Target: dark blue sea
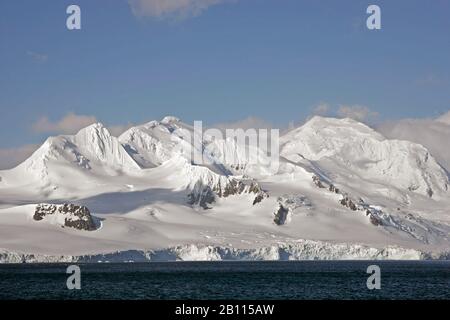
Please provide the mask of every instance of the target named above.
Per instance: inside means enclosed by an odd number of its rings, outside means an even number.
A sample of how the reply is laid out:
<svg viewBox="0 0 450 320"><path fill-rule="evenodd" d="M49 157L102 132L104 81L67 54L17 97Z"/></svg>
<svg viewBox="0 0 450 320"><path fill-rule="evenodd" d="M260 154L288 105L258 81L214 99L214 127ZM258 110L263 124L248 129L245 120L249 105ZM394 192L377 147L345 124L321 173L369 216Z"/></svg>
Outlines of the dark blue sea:
<svg viewBox="0 0 450 320"><path fill-rule="evenodd" d="M431 262L364 261L305 261L301 262L183 262L108 264L79 264L81 272L81 290L68 290L66 284L67 276L66 272L67 264L20 264L0 265L0 299L175 299L248 299L252 300L289 299L450 299L450 262L437 261ZM381 272L381 290L368 290L366 283L369 276L366 272L369 265L379 265Z"/></svg>

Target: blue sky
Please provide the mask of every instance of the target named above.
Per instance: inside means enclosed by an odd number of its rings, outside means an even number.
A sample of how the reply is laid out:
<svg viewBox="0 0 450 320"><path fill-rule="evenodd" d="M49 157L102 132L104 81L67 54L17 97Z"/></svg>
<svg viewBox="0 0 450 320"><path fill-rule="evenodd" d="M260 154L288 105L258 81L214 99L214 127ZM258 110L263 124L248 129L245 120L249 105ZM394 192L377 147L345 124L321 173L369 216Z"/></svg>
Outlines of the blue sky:
<svg viewBox="0 0 450 320"><path fill-rule="evenodd" d="M450 110L450 1L356 1L234 0L207 6L193 14L175 8L166 14L151 11L160 0L119 0L111 1L89 0L53 1L2 0L0 4L0 148L11 148L40 142L51 133L61 133L59 121L71 113L96 119L110 126L146 122L169 114L178 116L186 122L202 120L210 124L234 121L252 116L280 125L304 119L313 113L317 105L327 105L331 114L343 106L365 108L379 121L391 119L435 117ZM366 9L369 4L378 4L382 11L382 30L370 31L365 28ZM70 31L66 29L66 6L77 3L82 9L82 30ZM51 128L35 129L38 121ZM191 0L198 4L212 3L207 0Z"/></svg>

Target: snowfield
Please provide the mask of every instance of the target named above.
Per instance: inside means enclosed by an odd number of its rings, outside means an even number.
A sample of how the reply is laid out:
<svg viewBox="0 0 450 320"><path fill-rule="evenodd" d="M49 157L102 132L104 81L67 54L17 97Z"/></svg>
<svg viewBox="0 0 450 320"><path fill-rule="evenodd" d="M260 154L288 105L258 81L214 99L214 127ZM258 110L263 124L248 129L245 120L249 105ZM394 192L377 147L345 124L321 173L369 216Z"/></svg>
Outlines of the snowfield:
<svg viewBox="0 0 450 320"><path fill-rule="evenodd" d="M314 117L304 125L287 133L280 138L280 157L277 171L273 172L269 158L259 148L252 154L262 161L247 157L246 148L232 139L215 139L206 135L198 137L201 143L193 144L185 138L186 134L195 135L194 128L173 117L167 117L128 130L118 138L112 136L102 124L93 124L73 136L51 137L27 160L12 170L0 171L0 263L41 262L105 262L201 260L287 260L336 259L450 259L450 203L449 168L442 167L424 146L407 141L389 140L367 126L354 120ZM33 218L37 204L69 204L87 207L99 226L96 230L80 230L65 227L57 215L37 221ZM207 150L208 163L196 163L185 153L188 149L198 156ZM223 161L224 155L233 153L232 161Z"/></svg>

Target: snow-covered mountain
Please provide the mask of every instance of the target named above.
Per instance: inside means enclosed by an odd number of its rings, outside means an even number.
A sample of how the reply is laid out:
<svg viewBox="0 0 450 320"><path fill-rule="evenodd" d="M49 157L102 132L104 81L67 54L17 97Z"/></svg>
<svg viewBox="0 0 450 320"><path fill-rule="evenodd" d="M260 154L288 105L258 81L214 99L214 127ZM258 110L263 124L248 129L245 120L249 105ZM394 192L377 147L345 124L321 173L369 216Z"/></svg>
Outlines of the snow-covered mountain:
<svg viewBox="0 0 450 320"><path fill-rule="evenodd" d="M82 129L74 136L60 136L48 138L42 146L32 154L30 158L12 170L2 171L1 176L0 188L15 189L20 191L22 198L27 196L62 197L69 197L78 190L84 190L89 185L85 182L102 178L107 179L111 177L136 173L140 168L127 152L117 138L112 136L102 124L98 123Z"/></svg>
<svg viewBox="0 0 450 320"><path fill-rule="evenodd" d="M450 111L445 115L436 119L406 119L397 121L387 122L380 124L377 129L385 136L388 138L395 138L415 142L424 146L432 153L434 158L450 173L450 148L444 147L442 143L450 140Z"/></svg>
<svg viewBox="0 0 450 320"><path fill-rule="evenodd" d="M193 127L174 117L167 118L131 128L118 138L113 137L101 123L92 125L71 136L51 137L26 161L14 169L0 172L0 246L12 260L34 254L46 261L54 260L56 256L75 257L110 254L115 251L118 260L132 250L174 252L174 248L191 248L179 255L179 259L247 258L262 259L290 257L311 258L412 258L447 257L450 250L450 195L448 175L426 148L413 142L387 139L369 127L353 120L315 117L302 126L283 135L280 140L280 154L275 171L266 150L253 146L252 152L233 138L219 138L196 132ZM45 220L35 222L32 218L38 203L68 203L86 206L102 226L94 231L66 230ZM345 245L354 254L340 254ZM291 253L274 255L272 250Z"/></svg>
<svg viewBox="0 0 450 320"><path fill-rule="evenodd" d="M119 138L119 140L136 162L143 168L149 168L156 167L175 156L175 150L178 145L183 143L182 134L185 132L193 133L193 128L183 123L178 119L174 117L166 117L161 121L152 121L143 125L131 128L122 134Z"/></svg>
<svg viewBox="0 0 450 320"><path fill-rule="evenodd" d="M195 132L194 127L181 122L177 117L168 116L160 121L152 121L143 125L131 128L120 136L119 140L136 162L143 168L154 168L171 159L181 157L196 165L207 167L212 171L222 175L237 175L250 174L256 176L267 174L270 170L270 161L265 152L256 146L250 146L250 151L244 149L249 146L244 145L232 137L213 137L205 133ZM202 163L196 163L197 159L203 159Z"/></svg>
<svg viewBox="0 0 450 320"><path fill-rule="evenodd" d="M350 119L344 119L324 118L316 116L303 126L291 131L281 138L282 149L280 154L295 162L302 162L306 159L310 161L330 178L345 183L349 177L356 178L358 186L366 183L385 185L387 188L378 189L369 188L373 192L390 193L392 187L398 188L403 192L408 191L437 198L448 197L448 190L449 186L447 173L436 161L427 149L420 145L407 141L389 140L366 125Z"/></svg>

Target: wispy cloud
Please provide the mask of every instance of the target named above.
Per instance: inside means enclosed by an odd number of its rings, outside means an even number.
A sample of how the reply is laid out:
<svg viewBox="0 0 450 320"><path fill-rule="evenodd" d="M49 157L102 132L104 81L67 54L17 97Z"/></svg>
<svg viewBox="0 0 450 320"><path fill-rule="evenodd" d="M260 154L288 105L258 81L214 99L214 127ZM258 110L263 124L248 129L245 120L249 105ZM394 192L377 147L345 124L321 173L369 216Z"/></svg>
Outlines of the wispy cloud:
<svg viewBox="0 0 450 320"><path fill-rule="evenodd" d="M12 148L0 149L0 170L10 169L16 166L21 163L29 157L35 151L36 151L39 145L29 144L31 145L20 146L22 147Z"/></svg>
<svg viewBox="0 0 450 320"><path fill-rule="evenodd" d="M446 77L437 73L429 73L419 78L415 81L416 84L420 86L429 86L433 87L440 86L446 86L450 84L450 80Z"/></svg>
<svg viewBox="0 0 450 320"><path fill-rule="evenodd" d="M250 129L269 129L273 128L273 125L267 121L257 117L251 116L244 119L231 122L216 123L211 127L216 128L221 130L232 129L241 129L245 130Z"/></svg>
<svg viewBox="0 0 450 320"><path fill-rule="evenodd" d="M46 134L75 134L80 130L94 123L98 122L97 117L90 115L80 115L70 112L62 118L58 120L54 121L50 120L48 117L44 116L38 119L32 126L32 131L36 133ZM126 124L119 124L115 125L107 126L107 128L113 136L118 136L128 129L135 125L130 122Z"/></svg>
<svg viewBox="0 0 450 320"><path fill-rule="evenodd" d="M371 110L369 107L360 105L341 105L338 109L336 114L340 117L350 118L359 121L368 121L372 120L377 117L378 117L378 113Z"/></svg>
<svg viewBox="0 0 450 320"><path fill-rule="evenodd" d="M57 121L53 122L47 117L42 117L35 122L32 126L33 131L37 133L52 133L73 134L77 132L81 129L98 121L96 119L94 116L78 115L74 113L69 113L61 119Z"/></svg>
<svg viewBox="0 0 450 320"><path fill-rule="evenodd" d="M450 109L449 111L436 119L436 121L450 125Z"/></svg>
<svg viewBox="0 0 450 320"><path fill-rule="evenodd" d="M199 15L210 7L221 3L233 1L234 0L128 0L134 15L138 17L149 17L165 19L166 18L171 18L182 19Z"/></svg>
<svg viewBox="0 0 450 320"><path fill-rule="evenodd" d="M48 134L75 134L81 129L97 122L97 120L94 116L78 115L74 113L69 113L58 121L52 121L47 117L42 117L35 122L32 126L32 130L37 133ZM30 144L13 148L0 148L0 170L10 169L15 167L31 156L33 152L37 150L40 145L36 144ZM107 128L113 136L118 136L128 129L133 126L132 122L124 125L114 125L107 127Z"/></svg>
<svg viewBox="0 0 450 320"><path fill-rule="evenodd" d="M39 53L32 51L28 51L27 54L32 60L38 63L44 63L48 61L48 56L47 54Z"/></svg>
<svg viewBox="0 0 450 320"><path fill-rule="evenodd" d="M377 118L379 114L368 107L363 105L355 104L357 105L345 105L333 106L326 102L321 102L312 108L310 116L306 120L310 119L313 116L327 116L343 118L350 118L362 122L368 122L372 121Z"/></svg>
<svg viewBox="0 0 450 320"><path fill-rule="evenodd" d="M120 135L130 128L134 126L134 124L132 123L127 123L129 124L121 125L120 124L118 125L108 126L107 128L111 134L113 136L119 137Z"/></svg>
<svg viewBox="0 0 450 320"><path fill-rule="evenodd" d="M312 111L312 115L316 115L325 116L329 114L331 110L330 105L326 103L322 102L315 106Z"/></svg>
<svg viewBox="0 0 450 320"><path fill-rule="evenodd" d="M450 148L446 147L450 138L450 109L446 114L436 119L405 119L394 121L385 122L379 125L377 129L388 138L395 139L406 140L421 144L426 147L442 166L446 168L450 173Z"/></svg>

